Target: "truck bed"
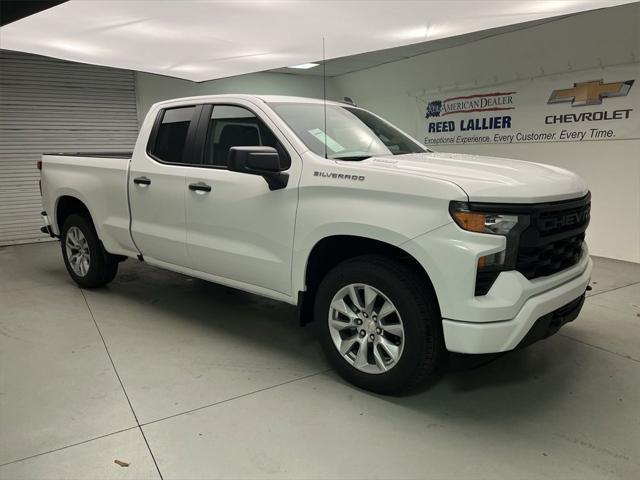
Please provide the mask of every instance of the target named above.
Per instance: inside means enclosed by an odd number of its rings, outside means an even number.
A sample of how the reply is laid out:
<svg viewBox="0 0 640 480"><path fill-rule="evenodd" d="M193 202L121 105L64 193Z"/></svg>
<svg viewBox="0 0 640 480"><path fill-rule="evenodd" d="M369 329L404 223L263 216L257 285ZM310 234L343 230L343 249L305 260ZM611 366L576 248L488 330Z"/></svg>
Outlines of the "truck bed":
<svg viewBox="0 0 640 480"><path fill-rule="evenodd" d="M42 184L43 206L52 222L54 233L59 234L62 227L57 220L60 198L67 196L79 199L89 210L96 229L107 250L112 253L130 255L135 249L129 231L129 210L127 186L128 169L132 153L124 152L91 152L89 153L52 153L43 155L41 175Z"/></svg>

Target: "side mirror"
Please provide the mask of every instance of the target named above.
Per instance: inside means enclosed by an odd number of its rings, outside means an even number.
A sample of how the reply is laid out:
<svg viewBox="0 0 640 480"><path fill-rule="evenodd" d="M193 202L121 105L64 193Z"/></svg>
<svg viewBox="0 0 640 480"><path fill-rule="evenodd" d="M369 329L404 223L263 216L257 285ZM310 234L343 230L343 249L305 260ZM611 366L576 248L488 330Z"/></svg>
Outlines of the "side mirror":
<svg viewBox="0 0 640 480"><path fill-rule="evenodd" d="M228 160L227 164L230 171L262 176L266 181L270 189L273 190L285 188L288 182L289 175L282 171L281 163L279 154L276 149L272 147L256 146L237 146L229 148Z"/></svg>

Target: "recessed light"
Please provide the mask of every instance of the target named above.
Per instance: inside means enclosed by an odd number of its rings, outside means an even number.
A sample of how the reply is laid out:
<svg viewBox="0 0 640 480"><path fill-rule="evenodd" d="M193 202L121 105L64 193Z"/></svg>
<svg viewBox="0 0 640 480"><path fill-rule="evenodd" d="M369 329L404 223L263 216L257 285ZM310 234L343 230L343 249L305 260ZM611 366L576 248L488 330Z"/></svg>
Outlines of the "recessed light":
<svg viewBox="0 0 640 480"><path fill-rule="evenodd" d="M216 68L210 65L196 64L184 64L170 67L168 68L173 71L198 73L199 72L206 72L214 70Z"/></svg>
<svg viewBox="0 0 640 480"><path fill-rule="evenodd" d="M86 43L74 41L48 41L47 44L49 46L58 49L79 54L96 55L107 53L107 50L101 47L99 47Z"/></svg>
<svg viewBox="0 0 640 480"><path fill-rule="evenodd" d="M318 63L304 63L302 64L290 66L287 68L298 69L309 69L315 67L319 65Z"/></svg>
<svg viewBox="0 0 640 480"><path fill-rule="evenodd" d="M422 39L426 39L429 35L429 27L424 25L417 27L411 28L397 32L393 36L399 39L405 40Z"/></svg>

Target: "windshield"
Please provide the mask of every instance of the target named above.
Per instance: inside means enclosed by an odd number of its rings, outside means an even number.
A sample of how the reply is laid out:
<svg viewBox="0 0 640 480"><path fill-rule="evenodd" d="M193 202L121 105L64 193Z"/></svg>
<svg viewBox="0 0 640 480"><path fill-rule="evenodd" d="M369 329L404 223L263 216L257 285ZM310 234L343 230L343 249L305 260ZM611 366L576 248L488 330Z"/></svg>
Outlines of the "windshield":
<svg viewBox="0 0 640 480"><path fill-rule="evenodd" d="M364 110L348 106L326 105L326 123L325 119L325 105L318 103L276 103L271 105L276 112L299 137L312 152L324 157L326 152L327 157L331 159L359 160L378 155L395 155L426 152L427 149L383 120Z"/></svg>

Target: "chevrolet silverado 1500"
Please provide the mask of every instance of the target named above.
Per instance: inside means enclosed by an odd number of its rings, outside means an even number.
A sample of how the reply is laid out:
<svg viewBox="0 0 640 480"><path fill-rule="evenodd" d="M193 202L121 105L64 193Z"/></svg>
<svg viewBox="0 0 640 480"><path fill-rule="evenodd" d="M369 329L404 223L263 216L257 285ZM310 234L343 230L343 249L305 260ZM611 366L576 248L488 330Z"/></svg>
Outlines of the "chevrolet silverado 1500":
<svg viewBox="0 0 640 480"><path fill-rule="evenodd" d="M580 313L592 266L583 237L589 221L590 194L584 182L571 172L552 166L513 160L432 152L405 133L369 111L344 103L292 97L232 95L185 98L157 103L148 111L132 154L45 154L40 162L44 231L61 239L62 254L70 277L83 288L99 287L113 280L120 262L130 257L167 269L297 305L301 323L315 322L325 351L334 369L354 384L380 393L397 393L416 386L433 372L447 351L474 354L506 352L548 336Z"/></svg>

